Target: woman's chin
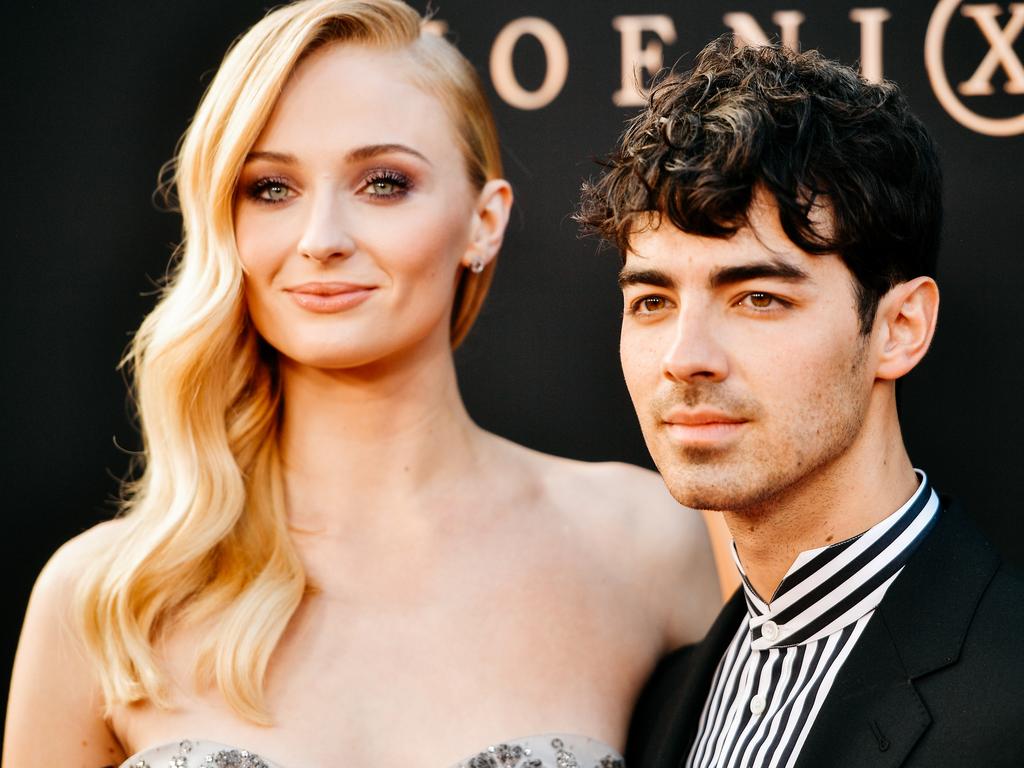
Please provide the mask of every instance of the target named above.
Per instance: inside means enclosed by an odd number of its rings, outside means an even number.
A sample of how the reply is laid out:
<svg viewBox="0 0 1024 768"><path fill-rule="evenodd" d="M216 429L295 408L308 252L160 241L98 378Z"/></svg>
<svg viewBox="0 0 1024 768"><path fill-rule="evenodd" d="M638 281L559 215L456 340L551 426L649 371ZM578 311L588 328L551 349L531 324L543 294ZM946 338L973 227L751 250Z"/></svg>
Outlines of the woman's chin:
<svg viewBox="0 0 1024 768"><path fill-rule="evenodd" d="M422 355L414 352L418 344L404 344L395 338L364 338L341 341L335 338L329 341L315 340L300 344L274 345L286 366L292 369L306 368L328 372L365 371L375 368L382 369L401 364L402 360L421 359Z"/></svg>
<svg viewBox="0 0 1024 768"><path fill-rule="evenodd" d="M319 370L330 372L339 372L369 367L379 362L388 356L377 350L353 347L341 349L335 347L327 349L307 349L288 351L278 350L289 368L296 369L301 368Z"/></svg>

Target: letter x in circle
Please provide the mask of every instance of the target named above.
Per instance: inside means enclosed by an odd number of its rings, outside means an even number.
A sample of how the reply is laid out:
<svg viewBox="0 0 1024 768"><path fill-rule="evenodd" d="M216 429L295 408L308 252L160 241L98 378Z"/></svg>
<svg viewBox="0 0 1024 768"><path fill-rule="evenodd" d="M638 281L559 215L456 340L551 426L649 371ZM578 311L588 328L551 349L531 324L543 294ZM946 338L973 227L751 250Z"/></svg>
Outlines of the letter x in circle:
<svg viewBox="0 0 1024 768"><path fill-rule="evenodd" d="M1011 16L1005 27L1001 29L996 18L1004 12L998 4L964 5L961 9L962 15L974 19L980 30L990 45L990 49L972 76L958 86L959 93L970 96L989 95L994 92L991 80L1000 65L1006 73L1008 79L1003 89L1009 94L1024 94L1024 66L1012 46L1024 27L1024 3L1013 3L1009 5Z"/></svg>

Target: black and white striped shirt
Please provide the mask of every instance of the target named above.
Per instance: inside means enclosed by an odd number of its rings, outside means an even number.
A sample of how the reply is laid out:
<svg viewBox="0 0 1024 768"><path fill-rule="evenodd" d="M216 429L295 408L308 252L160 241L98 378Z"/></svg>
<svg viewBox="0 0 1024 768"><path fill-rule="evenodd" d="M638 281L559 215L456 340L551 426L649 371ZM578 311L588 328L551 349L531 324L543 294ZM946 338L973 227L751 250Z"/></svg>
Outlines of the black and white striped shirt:
<svg viewBox="0 0 1024 768"><path fill-rule="evenodd" d="M934 523L941 502L920 471L920 484L913 497L896 512L855 538L799 554L768 604L763 601L749 583L733 547L733 555L742 577L748 612L718 666L686 768L791 768L840 669L887 590Z"/></svg>

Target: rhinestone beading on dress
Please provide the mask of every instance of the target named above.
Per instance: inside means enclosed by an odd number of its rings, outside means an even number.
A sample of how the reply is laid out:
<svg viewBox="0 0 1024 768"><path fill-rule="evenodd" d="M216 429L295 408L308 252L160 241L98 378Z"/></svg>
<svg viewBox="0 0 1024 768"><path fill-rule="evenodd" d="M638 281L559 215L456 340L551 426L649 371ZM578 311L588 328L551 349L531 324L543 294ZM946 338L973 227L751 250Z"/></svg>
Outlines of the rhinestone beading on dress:
<svg viewBox="0 0 1024 768"><path fill-rule="evenodd" d="M466 764L468 768L541 768L541 762L534 760L529 760L530 750L517 745L500 744L489 747L484 751L475 756Z"/></svg>
<svg viewBox="0 0 1024 768"><path fill-rule="evenodd" d="M202 764L202 768L269 768L266 762L256 755L245 750L230 749L221 751L207 757Z"/></svg>
<svg viewBox="0 0 1024 768"><path fill-rule="evenodd" d="M196 768L271 768L268 764L258 756L246 750L232 749L225 749L209 755ZM190 741L182 741L179 745L179 753L173 756L167 764L167 768L192 768L189 761L189 755L193 749ZM139 760L131 765L131 768L158 768L151 765L145 760Z"/></svg>
<svg viewBox="0 0 1024 768"><path fill-rule="evenodd" d="M172 758L169 764L169 768L188 768L188 756L191 752L193 747L190 741L184 740L179 743L179 754L173 757Z"/></svg>
<svg viewBox="0 0 1024 768"><path fill-rule="evenodd" d="M611 748L599 741L581 736L549 733L495 744L451 768L624 768L624 762ZM143 751L122 764L122 768L280 768L249 751L209 741L183 742L168 744Z"/></svg>
<svg viewBox="0 0 1024 768"><path fill-rule="evenodd" d="M527 747L502 743L488 747L459 768L544 768L544 762L531 756L533 751ZM567 748L563 740L559 738L553 738L550 744L555 753L556 768L583 768L576 755ZM594 764L592 768L624 768L624 762L619 758L609 754Z"/></svg>
<svg viewBox="0 0 1024 768"><path fill-rule="evenodd" d="M551 741L551 745L556 751L556 758L557 768L579 768L579 764L574 754L565 749L564 743L560 738L556 738Z"/></svg>

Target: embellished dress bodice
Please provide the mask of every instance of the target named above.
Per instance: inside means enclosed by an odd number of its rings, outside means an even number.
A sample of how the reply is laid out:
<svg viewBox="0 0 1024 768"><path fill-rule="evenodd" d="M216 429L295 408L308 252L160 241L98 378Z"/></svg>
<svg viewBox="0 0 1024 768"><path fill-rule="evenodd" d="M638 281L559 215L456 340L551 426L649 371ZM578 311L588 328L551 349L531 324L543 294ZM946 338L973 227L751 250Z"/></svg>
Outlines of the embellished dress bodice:
<svg viewBox="0 0 1024 768"><path fill-rule="evenodd" d="M566 734L547 734L516 739L491 746L449 768L624 768L623 759L615 750L599 741L585 737ZM145 750L134 755L122 764L120 768L303 768L300 766L281 766L246 750L206 741L182 741Z"/></svg>

